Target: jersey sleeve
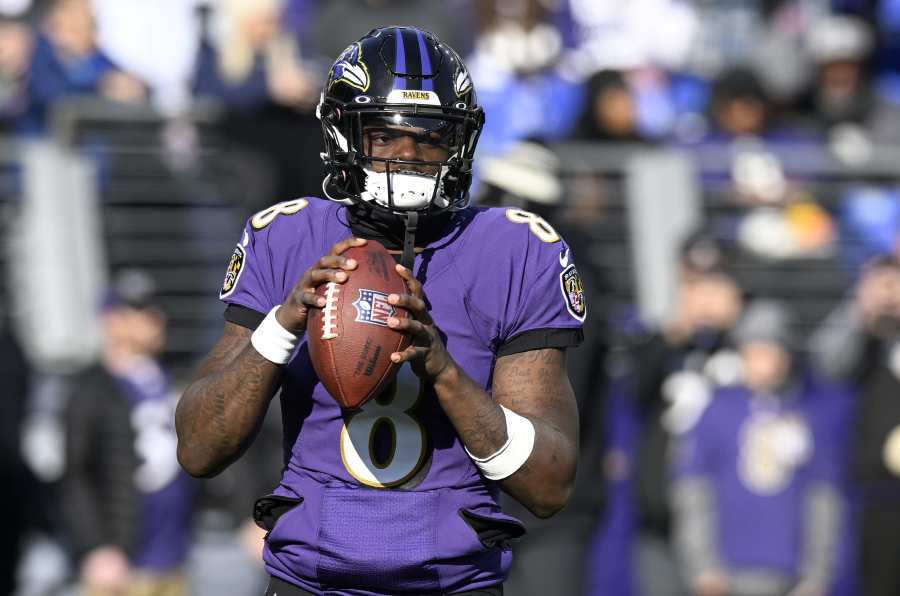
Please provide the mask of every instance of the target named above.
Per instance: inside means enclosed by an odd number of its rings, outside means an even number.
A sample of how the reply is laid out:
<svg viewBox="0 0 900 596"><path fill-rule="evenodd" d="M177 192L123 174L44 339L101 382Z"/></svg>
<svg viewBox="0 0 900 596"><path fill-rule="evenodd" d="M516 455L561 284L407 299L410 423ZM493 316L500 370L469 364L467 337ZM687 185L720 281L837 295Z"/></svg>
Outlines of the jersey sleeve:
<svg viewBox="0 0 900 596"><path fill-rule="evenodd" d="M710 425L708 419L708 410L690 431L675 438L673 444L673 454L670 471L673 478L678 479L689 477L708 477L714 475L714 455L709 451L714 442L714 438L710 432Z"/></svg>
<svg viewBox="0 0 900 596"><path fill-rule="evenodd" d="M571 249L559 235L542 220L530 214L521 216L524 220L516 220L508 210L505 225L512 226L515 235L511 240L507 266L509 281L504 299L503 319L500 326L498 356L534 349L549 347L565 348L578 345L583 340L582 325L588 313L582 284Z"/></svg>
<svg viewBox="0 0 900 596"><path fill-rule="evenodd" d="M229 259L219 297L227 305L226 318L243 326L256 327L252 324L258 313L260 319L282 301L275 296L276 287L268 242L268 230L256 231L248 221Z"/></svg>
<svg viewBox="0 0 900 596"><path fill-rule="evenodd" d="M254 330L271 309L283 302L307 268L326 251L323 243L325 238L324 223L333 218L334 203L309 197L278 203L258 212L249 219L230 257L220 293L220 299L227 304L225 315L226 320Z"/></svg>

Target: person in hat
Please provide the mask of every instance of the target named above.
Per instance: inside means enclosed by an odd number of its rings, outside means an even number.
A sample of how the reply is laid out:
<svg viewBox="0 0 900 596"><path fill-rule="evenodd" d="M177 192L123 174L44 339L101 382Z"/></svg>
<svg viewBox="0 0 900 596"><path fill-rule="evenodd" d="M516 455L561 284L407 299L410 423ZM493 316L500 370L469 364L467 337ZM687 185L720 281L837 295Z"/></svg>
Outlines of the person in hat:
<svg viewBox="0 0 900 596"><path fill-rule="evenodd" d="M678 439L673 452L674 478L671 491L674 541L691 593L697 596L825 596L834 580L843 503L839 487L841 452L841 392L807 375L793 354L796 348L789 311L781 303L765 300L752 303L730 335L740 355L741 381L717 390L696 425Z"/></svg>
<svg viewBox="0 0 900 596"><path fill-rule="evenodd" d="M739 318L743 308L744 294L732 270L730 254L721 240L705 229L698 229L683 239L679 254L678 284L673 312L659 328L636 339L629 355L633 366L635 400L641 424L634 474L637 510L636 553L639 591L657 596L681 596L685 593L673 554L671 529L669 457L673 441L693 426L708 405L716 388L735 380L737 356L731 345L729 333Z"/></svg>
<svg viewBox="0 0 900 596"><path fill-rule="evenodd" d="M862 592L868 596L891 596L900 593L900 570L896 563L896 554L900 548L900 398L900 260L894 255L881 255L867 261L849 296L835 308L810 340L810 350L818 366L830 377L850 384L856 390L852 431L848 442L851 450L850 471L859 503L859 561Z"/></svg>
<svg viewBox="0 0 900 596"><path fill-rule="evenodd" d="M61 484L61 507L66 536L75 562L81 589L89 596L175 596L185 593L185 580L182 571L188 548L188 520L192 502L190 480L177 464L174 425L175 397L168 376L157 359L165 344L165 317L158 304L153 279L140 270L127 270L116 275L103 303L100 316L103 333L103 345L99 363L74 376L66 414L66 443L67 465Z"/></svg>

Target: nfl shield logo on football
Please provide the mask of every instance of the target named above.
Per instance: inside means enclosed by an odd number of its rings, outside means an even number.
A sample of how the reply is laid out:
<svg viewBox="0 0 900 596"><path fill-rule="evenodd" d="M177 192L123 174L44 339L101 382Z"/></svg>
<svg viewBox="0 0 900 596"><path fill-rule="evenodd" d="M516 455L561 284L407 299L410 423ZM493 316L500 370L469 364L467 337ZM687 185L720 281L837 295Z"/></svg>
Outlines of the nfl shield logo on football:
<svg viewBox="0 0 900 596"><path fill-rule="evenodd" d="M395 314L395 308L387 302L387 294L369 289L359 289L359 297L353 304L357 312L357 316L355 321L387 327L389 318Z"/></svg>

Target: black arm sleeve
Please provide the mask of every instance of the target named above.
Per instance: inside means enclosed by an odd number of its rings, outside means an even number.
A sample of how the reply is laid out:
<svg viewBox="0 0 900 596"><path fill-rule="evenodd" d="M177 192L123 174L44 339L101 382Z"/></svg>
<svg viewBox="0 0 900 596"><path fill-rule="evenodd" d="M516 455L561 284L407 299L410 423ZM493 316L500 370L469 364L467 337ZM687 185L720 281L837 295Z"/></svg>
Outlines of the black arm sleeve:
<svg viewBox="0 0 900 596"><path fill-rule="evenodd" d="M137 492L132 480L137 461L134 451L128 404L118 395L114 386L101 369L97 368L72 380L73 391L66 409L66 444L67 462L61 485L61 504L63 521L69 545L77 559L98 546L113 545L123 548L127 552L133 547L137 521Z"/></svg>
<svg viewBox="0 0 900 596"><path fill-rule="evenodd" d="M229 304L226 308L224 315L225 319L230 322L247 328L253 330L257 328L266 315L247 307L235 304Z"/></svg>
<svg viewBox="0 0 900 596"><path fill-rule="evenodd" d="M662 333L657 333L649 337L639 339L637 344L632 347L631 356L634 367L635 388L634 393L641 415L646 416L655 411L662 404L661 389L669 370L673 349L666 341Z"/></svg>
<svg viewBox="0 0 900 596"><path fill-rule="evenodd" d="M496 353L498 357L509 355L526 351L547 348L565 348L578 346L584 340L583 331L579 328L547 328L530 330L516 335L501 346Z"/></svg>
<svg viewBox="0 0 900 596"><path fill-rule="evenodd" d="M62 519L69 545L76 558L80 558L88 551L110 540L99 502L99 488L93 480L93 459L96 455L97 449L96 445L97 435L95 423L98 419L95 413L94 401L86 394L76 391L69 399L66 409L65 425L66 453L66 468L60 484ZM80 384L83 379L72 382Z"/></svg>

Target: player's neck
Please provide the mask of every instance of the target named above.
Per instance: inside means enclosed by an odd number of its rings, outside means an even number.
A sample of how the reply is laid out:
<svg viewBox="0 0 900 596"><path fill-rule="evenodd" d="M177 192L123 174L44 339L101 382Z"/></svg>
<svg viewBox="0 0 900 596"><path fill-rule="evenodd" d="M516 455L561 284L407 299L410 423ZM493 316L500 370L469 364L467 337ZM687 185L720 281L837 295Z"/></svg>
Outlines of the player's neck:
<svg viewBox="0 0 900 596"><path fill-rule="evenodd" d="M355 236L380 241L391 253L398 253L402 251L404 233L405 229L405 221L403 217L391 213L354 206L346 209L348 224ZM445 212L435 215L421 217L416 235L416 253L421 252L423 247L445 235L453 213Z"/></svg>

